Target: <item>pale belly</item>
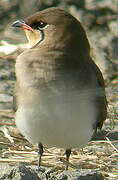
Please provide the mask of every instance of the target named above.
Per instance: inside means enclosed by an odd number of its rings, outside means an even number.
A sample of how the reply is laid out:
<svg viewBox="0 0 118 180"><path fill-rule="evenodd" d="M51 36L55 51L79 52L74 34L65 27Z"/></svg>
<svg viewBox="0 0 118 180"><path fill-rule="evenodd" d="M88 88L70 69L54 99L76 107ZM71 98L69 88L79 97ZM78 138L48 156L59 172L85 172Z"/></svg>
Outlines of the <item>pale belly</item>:
<svg viewBox="0 0 118 180"><path fill-rule="evenodd" d="M36 103L25 106L23 105L25 104L20 105L20 107L17 111L15 117L17 126L20 131L31 143L35 144L40 142L45 145L54 146L67 149L68 148L72 148L76 147L80 148L84 147L91 138L91 137L93 133L93 125L96 119L96 109L93 103L90 99L83 100L83 97L79 100L71 98L69 99L71 100L64 99L64 97L60 98L56 98L49 100L48 100L43 103Z"/></svg>

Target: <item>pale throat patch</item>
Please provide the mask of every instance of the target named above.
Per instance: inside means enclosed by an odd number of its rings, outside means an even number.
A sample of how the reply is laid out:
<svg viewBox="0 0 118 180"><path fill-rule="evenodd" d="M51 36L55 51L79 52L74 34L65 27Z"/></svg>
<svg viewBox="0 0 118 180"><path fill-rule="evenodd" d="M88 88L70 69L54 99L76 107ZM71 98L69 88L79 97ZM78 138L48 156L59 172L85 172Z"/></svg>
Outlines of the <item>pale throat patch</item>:
<svg viewBox="0 0 118 180"><path fill-rule="evenodd" d="M41 39L41 34L39 30L34 30L33 32L28 30L24 30L27 38L29 42L30 47L32 47L38 43Z"/></svg>

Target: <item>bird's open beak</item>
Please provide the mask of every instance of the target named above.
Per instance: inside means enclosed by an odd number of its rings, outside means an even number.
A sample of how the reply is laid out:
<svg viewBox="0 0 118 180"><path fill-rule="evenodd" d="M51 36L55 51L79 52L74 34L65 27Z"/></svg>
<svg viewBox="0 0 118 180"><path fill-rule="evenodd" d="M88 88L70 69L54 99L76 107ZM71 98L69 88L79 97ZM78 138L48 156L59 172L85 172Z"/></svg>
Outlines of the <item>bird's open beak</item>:
<svg viewBox="0 0 118 180"><path fill-rule="evenodd" d="M12 27L19 27L25 30L28 30L33 32L33 29L23 21L17 20L19 21L15 21L12 25Z"/></svg>

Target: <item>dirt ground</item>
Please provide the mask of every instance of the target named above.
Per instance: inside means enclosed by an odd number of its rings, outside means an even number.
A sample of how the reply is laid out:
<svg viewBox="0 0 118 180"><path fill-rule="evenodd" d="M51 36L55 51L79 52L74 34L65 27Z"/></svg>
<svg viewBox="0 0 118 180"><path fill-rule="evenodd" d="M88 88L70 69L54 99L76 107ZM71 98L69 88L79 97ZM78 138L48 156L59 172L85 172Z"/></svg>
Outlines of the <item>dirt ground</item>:
<svg viewBox="0 0 118 180"><path fill-rule="evenodd" d="M64 179L101 180L103 179L114 180L118 179L118 12L118 0L110 1L103 0L101 1L91 0L85 2L80 9L78 4L68 0L66 1L61 1L57 5L67 10L82 22L83 25L86 30L91 47L91 53L96 63L100 68L103 74L105 81L108 104L108 114L102 132L98 132L95 138L84 148L80 150L74 149L71 156L68 171L64 171L65 163L64 150L53 147L51 148L45 147L44 155L42 159L42 165L43 167L42 172L37 172L37 162L38 158L37 151L38 151L37 146L32 146L18 131L15 125L14 116L12 109L12 98L15 81L15 77L14 68L16 57L27 48L27 42L22 31L15 30L11 27L11 23L18 18L22 16L23 7L21 7L18 15L14 6L18 5L16 1L12 1L13 4L9 4L9 9L5 5L3 0L1 0L0 9L2 9L0 16L1 23L0 28L0 180L7 180L14 179L12 180L49 179L59 179L66 180ZM42 1L41 8L49 6L48 2L50 1ZM9 12L8 17L4 18L4 13ZM50 7L53 5L54 1L51 1ZM25 0L21 2L25 2Z"/></svg>

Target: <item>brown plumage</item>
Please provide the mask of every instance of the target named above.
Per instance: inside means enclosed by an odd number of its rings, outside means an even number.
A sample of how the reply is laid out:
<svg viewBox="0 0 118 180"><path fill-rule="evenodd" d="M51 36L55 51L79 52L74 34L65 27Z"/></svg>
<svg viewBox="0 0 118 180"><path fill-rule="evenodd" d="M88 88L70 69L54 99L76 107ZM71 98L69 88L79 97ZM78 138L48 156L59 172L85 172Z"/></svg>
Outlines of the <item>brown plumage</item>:
<svg viewBox="0 0 118 180"><path fill-rule="evenodd" d="M17 58L15 67L16 73L16 82L14 106L16 113L15 117L17 126L23 135L25 135L28 140L33 143L39 143L39 165L40 167L40 162L43 151L43 144L66 148L66 159L68 162L71 151L71 148L77 147L80 148L86 145L91 138L94 132L97 128L101 129L107 113L107 105L104 82L102 74L99 69L90 56L90 46L85 32L80 22L67 12L57 8L50 8L40 12L39 12L27 18L23 21L16 21L12 26L19 27L25 30L26 35L29 41L31 47L23 53Z"/></svg>

